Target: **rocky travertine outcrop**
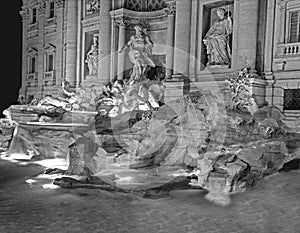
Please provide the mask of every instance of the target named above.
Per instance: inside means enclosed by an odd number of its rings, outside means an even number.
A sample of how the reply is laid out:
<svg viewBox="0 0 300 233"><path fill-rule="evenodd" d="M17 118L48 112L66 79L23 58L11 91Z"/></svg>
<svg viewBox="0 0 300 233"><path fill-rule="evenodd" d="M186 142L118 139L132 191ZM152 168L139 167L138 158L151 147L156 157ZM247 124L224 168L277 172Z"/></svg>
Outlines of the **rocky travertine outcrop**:
<svg viewBox="0 0 300 233"><path fill-rule="evenodd" d="M96 141L99 147L103 149L108 154L97 160L110 165L115 165L119 168L139 170L146 170L154 167L177 166L187 169L193 174L192 185L216 192L229 192L242 191L252 186L264 176L278 172L282 166L293 158L299 157L299 153L295 149L291 150L291 140L294 145L299 139L297 134L291 134L281 121L270 117L267 108L262 109L252 116L251 112L228 109L222 101L208 90L202 90L190 94L164 105L154 112L141 112L127 113L116 118L97 118L96 125L98 134ZM90 169L92 176L102 169ZM82 168L80 173L74 170L70 174L82 174ZM86 159L82 166L90 166ZM92 155L95 159L98 155ZM109 120L109 124L104 123Z"/></svg>
<svg viewBox="0 0 300 233"><path fill-rule="evenodd" d="M137 188L141 190L162 188L166 184L172 184L172 180L176 177L184 177L191 181L191 187L202 188L212 192L228 193L232 192L243 191L257 183L263 177L285 169L284 165L293 164L300 159L300 135L290 129L282 122L283 114L275 107L264 106L259 109L249 91L249 79L251 75L249 69L243 69L237 76L229 79L229 87L220 89L220 93L202 89L190 93L170 102L154 108L149 103L149 108L143 110L139 108L111 115L102 109L94 119L94 112L65 112L59 120L62 125L61 129L54 131L50 128L24 129L20 123L12 144L24 146L23 152L31 148L33 152L48 157L48 152L61 154L69 158L69 167L64 175L76 175L86 177L93 177L97 176L104 179L110 185L131 190ZM82 121L86 124L83 131L70 129L75 125ZM69 186L64 182L76 184L71 180L62 180L56 184ZM67 122L71 122L70 128L66 128ZM78 182L79 186L85 186L84 182ZM138 104L138 99L133 98L133 102ZM119 109L123 106L121 102Z"/></svg>
<svg viewBox="0 0 300 233"><path fill-rule="evenodd" d="M15 128L15 125L10 121L6 119L0 119L0 151L6 151L9 147L11 141L13 137L13 133Z"/></svg>

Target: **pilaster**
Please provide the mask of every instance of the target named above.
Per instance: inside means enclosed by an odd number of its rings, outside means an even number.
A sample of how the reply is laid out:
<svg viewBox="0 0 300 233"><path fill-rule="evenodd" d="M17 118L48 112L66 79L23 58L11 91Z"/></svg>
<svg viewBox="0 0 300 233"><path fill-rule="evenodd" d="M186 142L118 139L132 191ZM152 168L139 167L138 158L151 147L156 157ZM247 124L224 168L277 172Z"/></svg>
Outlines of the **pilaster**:
<svg viewBox="0 0 300 233"><path fill-rule="evenodd" d="M121 51L119 50L125 45L126 27L125 23L123 19L121 19L117 21L117 25L119 28L119 32L118 47L119 49L117 50ZM118 52L118 72L117 77L118 75L118 80L122 80L124 75L125 67L125 51L122 51L122 52Z"/></svg>
<svg viewBox="0 0 300 233"><path fill-rule="evenodd" d="M109 81L110 79L110 68L111 40L111 21L110 12L112 5L111 0L101 0L100 3L100 14L99 35L99 53L98 74L98 79L102 82L100 83L105 83Z"/></svg>
<svg viewBox="0 0 300 233"><path fill-rule="evenodd" d="M174 67L174 74L179 74L185 76L189 74L189 63L190 41L191 19L191 0L176 0L176 8L175 31L175 36Z"/></svg>
<svg viewBox="0 0 300 233"><path fill-rule="evenodd" d="M171 78L172 74L173 74L174 58L174 52L175 26L175 20L176 8L176 4L174 0L172 1L168 1L168 5L166 9L165 10L168 15L168 19L167 36L167 40L166 59L166 77L167 79Z"/></svg>
<svg viewBox="0 0 300 233"><path fill-rule="evenodd" d="M64 10L65 4L64 6L65 1L61 0L56 0L55 2L56 6L57 28L57 34L56 53L56 57L55 61L56 61L55 67L56 83L57 85L61 85L63 78L63 32L64 14Z"/></svg>
<svg viewBox="0 0 300 233"><path fill-rule="evenodd" d="M255 70L257 47L258 24L259 0L238 0L238 8L236 12L238 15L238 22L233 22L237 24L239 28L236 35L237 39L237 46L236 57L233 57L233 61L232 63L234 69L238 69L245 66L250 66L252 70Z"/></svg>
<svg viewBox="0 0 300 233"><path fill-rule="evenodd" d="M68 0L67 3L67 30L66 51L66 80L73 86L77 85L76 84L76 75L77 53L77 10L78 2L73 0Z"/></svg>
<svg viewBox="0 0 300 233"><path fill-rule="evenodd" d="M43 97L43 87L44 83L43 83L45 67L44 66L44 39L45 23L46 3L45 1L41 2L40 3L38 9L38 16L37 20L38 24L38 61L37 65L38 81L38 90L40 97Z"/></svg>
<svg viewBox="0 0 300 233"><path fill-rule="evenodd" d="M27 34L29 19L29 10L27 7L23 7L22 10L21 12L20 10L20 14L22 18L22 60L22 80L21 89L19 90L19 94L24 96L25 100L27 98L26 93L27 81L26 83L27 75L27 66L28 64L26 51L27 49Z"/></svg>
<svg viewBox="0 0 300 233"><path fill-rule="evenodd" d="M117 38L117 27L115 23L115 19L112 18L111 21L111 56L110 73L110 80L114 80L117 75L117 55L118 45L116 40Z"/></svg>

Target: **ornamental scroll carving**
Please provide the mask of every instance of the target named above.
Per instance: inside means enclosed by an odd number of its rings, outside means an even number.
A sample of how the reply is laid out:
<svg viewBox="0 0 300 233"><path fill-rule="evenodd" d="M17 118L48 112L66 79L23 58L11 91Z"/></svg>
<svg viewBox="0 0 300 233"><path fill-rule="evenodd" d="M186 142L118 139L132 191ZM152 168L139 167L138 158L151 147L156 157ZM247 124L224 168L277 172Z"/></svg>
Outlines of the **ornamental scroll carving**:
<svg viewBox="0 0 300 233"><path fill-rule="evenodd" d="M100 9L100 0L86 0L85 3L85 11L86 15L91 15L97 13L99 13Z"/></svg>

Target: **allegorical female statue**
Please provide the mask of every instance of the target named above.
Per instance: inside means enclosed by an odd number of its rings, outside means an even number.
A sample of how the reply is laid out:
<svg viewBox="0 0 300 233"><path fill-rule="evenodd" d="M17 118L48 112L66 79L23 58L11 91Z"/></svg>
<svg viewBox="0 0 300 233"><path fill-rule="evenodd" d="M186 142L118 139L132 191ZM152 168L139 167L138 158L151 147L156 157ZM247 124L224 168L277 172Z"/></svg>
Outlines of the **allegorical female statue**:
<svg viewBox="0 0 300 233"><path fill-rule="evenodd" d="M126 48L130 48L129 55L130 60L133 64L133 69L131 74L130 79L135 81L139 80L145 76L145 72L148 66L152 67L156 67L154 63L151 59L153 44L149 36L144 33L142 27L138 25L134 26L135 31L135 35L133 35L127 43L121 48L119 52L123 52Z"/></svg>
<svg viewBox="0 0 300 233"><path fill-rule="evenodd" d="M98 37L96 36L94 36L93 40L93 44L92 44L90 49L87 54L87 57L85 61L87 63L89 74L89 76L97 76L98 70Z"/></svg>
<svg viewBox="0 0 300 233"><path fill-rule="evenodd" d="M230 65L231 61L231 50L229 44L229 35L232 34L232 21L230 17L229 12L227 12L227 16L225 16L225 8L218 8L217 13L218 19L214 22L212 26L204 37L203 42L206 46L208 58L208 65Z"/></svg>

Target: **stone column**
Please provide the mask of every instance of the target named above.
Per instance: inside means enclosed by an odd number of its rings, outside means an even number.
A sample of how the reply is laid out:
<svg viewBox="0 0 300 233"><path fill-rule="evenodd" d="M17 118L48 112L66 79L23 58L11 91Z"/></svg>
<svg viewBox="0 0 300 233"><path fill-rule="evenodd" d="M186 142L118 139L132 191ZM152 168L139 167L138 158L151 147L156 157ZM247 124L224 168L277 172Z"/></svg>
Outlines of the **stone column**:
<svg viewBox="0 0 300 233"><path fill-rule="evenodd" d="M238 24L238 26L241 30L236 31L237 45L236 57L233 57L233 69L238 69L247 65L251 66L251 70L255 70L256 58L257 46L258 24L259 4L259 0L239 0L238 3L238 9L235 11L238 15L238 22L233 22Z"/></svg>
<svg viewBox="0 0 300 233"><path fill-rule="evenodd" d="M174 74L187 75L188 75L189 71L189 65L190 39L191 17L191 0L177 0L176 3L175 38L174 64Z"/></svg>
<svg viewBox="0 0 300 233"><path fill-rule="evenodd" d="M67 3L67 23L66 54L66 81L67 81L73 86L77 85L76 84L76 75L77 53L77 8L78 2L73 0L68 0Z"/></svg>
<svg viewBox="0 0 300 233"><path fill-rule="evenodd" d="M46 4L45 2L41 2L38 8L38 16L37 20L38 24L38 61L37 65L38 79L38 89L40 93L40 96L43 97L44 82L43 84L43 82L45 69L44 58L45 57L44 50L44 40L45 22Z"/></svg>
<svg viewBox="0 0 300 233"><path fill-rule="evenodd" d="M112 0L101 0L100 3L100 14L99 35L99 53L98 74L98 79L99 79L101 83L105 83L109 81L110 79L110 65L111 43L111 19L110 15L111 5Z"/></svg>
<svg viewBox="0 0 300 233"><path fill-rule="evenodd" d="M166 58L166 77L167 79L171 78L172 74L173 74L174 56L174 48L175 24L175 20L176 8L175 1L170 1L169 3L168 1L168 6L165 10L168 15L167 37L167 41Z"/></svg>
<svg viewBox="0 0 300 233"><path fill-rule="evenodd" d="M123 20L121 20L118 22L119 30L119 37L118 46L119 50L124 46L126 37L126 28L125 24ZM125 51L118 53L118 80L122 80L123 78L124 73L125 69Z"/></svg>
<svg viewBox="0 0 300 233"><path fill-rule="evenodd" d="M26 79L27 81L27 69L28 65L27 48L27 35L29 16L29 9L24 7L20 13L22 17L22 27L23 31L22 32L22 84L19 94L24 96L25 99L27 99L26 92L27 84Z"/></svg>
<svg viewBox="0 0 300 233"><path fill-rule="evenodd" d="M63 33L64 13L64 4L65 2L61 0L57 0L55 1L56 5L56 18L57 28L56 47L55 69L56 85L59 86L60 86L62 82L63 78Z"/></svg>

